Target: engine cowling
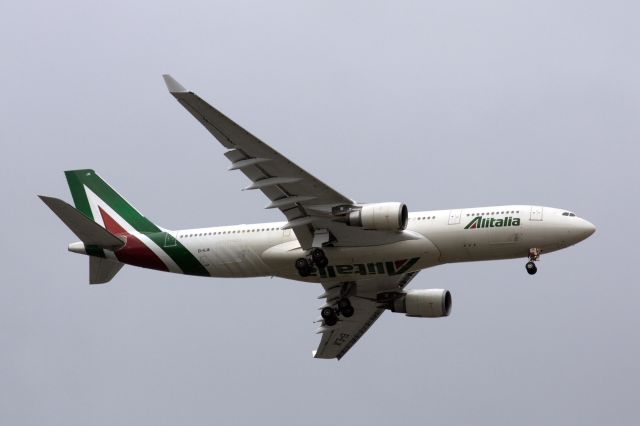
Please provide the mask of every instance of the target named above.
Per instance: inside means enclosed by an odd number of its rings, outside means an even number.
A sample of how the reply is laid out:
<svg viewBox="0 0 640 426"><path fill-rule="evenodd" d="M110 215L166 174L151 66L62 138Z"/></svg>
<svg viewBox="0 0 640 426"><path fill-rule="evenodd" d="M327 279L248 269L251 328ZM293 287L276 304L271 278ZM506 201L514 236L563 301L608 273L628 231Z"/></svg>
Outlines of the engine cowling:
<svg viewBox="0 0 640 426"><path fill-rule="evenodd" d="M358 226L370 230L398 231L406 229L408 218L408 209L404 203L396 202L388 202L384 203L378 203L366 204L356 210L351 211L347 217L347 224L351 226Z"/></svg>
<svg viewBox="0 0 640 426"><path fill-rule="evenodd" d="M449 316L452 305L452 298L449 290L439 289L426 289L422 290L412 290L406 291L404 295L400 297L393 302L392 311L395 312L406 313L407 316L432 318Z"/></svg>

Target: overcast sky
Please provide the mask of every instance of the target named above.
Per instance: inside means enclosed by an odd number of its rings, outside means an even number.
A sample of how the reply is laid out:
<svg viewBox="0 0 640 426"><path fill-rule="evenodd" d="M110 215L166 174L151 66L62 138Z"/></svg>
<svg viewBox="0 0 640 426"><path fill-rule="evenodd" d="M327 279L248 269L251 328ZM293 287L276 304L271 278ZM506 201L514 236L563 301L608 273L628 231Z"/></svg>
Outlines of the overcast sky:
<svg viewBox="0 0 640 426"><path fill-rule="evenodd" d="M640 6L634 1L281 2L63 1L17 1L0 3L0 115L2 218L0 322L0 425L425 424L443 425L638 424L640 365L637 231L640 88ZM341 362L312 359L320 336L315 334L321 286L278 279L204 279L125 267L108 286L88 286L88 260L65 249L76 237L36 198L36 193L71 199L62 171L74 168L94 168L149 218L168 229L281 220L279 212L261 208L268 202L260 193L239 191L248 182L240 172L228 172L223 148L165 91L161 75L167 72L281 152L347 196L362 201L404 201L412 211L518 203L547 205L571 210L597 225L597 234L577 246L543 257L534 278L525 273L525 259L441 266L421 272L410 288L449 288L454 296L454 311L447 319L417 319L387 312Z"/></svg>

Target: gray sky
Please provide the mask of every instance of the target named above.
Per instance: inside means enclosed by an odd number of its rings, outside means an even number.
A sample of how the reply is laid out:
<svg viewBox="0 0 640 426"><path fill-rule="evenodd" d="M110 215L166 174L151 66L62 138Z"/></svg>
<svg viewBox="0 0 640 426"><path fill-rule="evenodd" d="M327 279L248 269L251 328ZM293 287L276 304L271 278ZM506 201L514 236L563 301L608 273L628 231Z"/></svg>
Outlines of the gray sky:
<svg viewBox="0 0 640 426"><path fill-rule="evenodd" d="M448 424L453 425L638 424L639 380L637 232L640 87L640 5L632 1L282 2L110 2L86 1L4 2L0 5L1 140L4 154L0 183L3 198L2 293L0 300L0 423L9 425L86 424ZM168 72L274 147L344 194L362 201L404 201L413 211L527 202L570 209L597 225L597 234L578 246L543 257L536 277L527 276L522 260L440 266L420 273L410 288L449 288L455 297L452 317L434 321L386 313L341 363L310 358L320 338L314 334L320 287L278 279L202 279L125 267L109 286L88 286L88 259L65 251L73 236L36 197L38 193L71 199L62 170L93 167L153 221L170 228L282 220L278 212L262 210L267 200L260 194L239 191L248 181L239 173L228 173L222 147L167 93L160 75Z"/></svg>

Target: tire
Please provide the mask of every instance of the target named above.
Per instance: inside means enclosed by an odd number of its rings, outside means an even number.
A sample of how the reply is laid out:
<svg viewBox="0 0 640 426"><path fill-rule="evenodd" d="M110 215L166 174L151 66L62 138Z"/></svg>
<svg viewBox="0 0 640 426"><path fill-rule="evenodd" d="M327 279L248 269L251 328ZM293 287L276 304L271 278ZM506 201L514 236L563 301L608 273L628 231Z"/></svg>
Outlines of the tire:
<svg viewBox="0 0 640 426"><path fill-rule="evenodd" d="M338 320L335 310L331 307L326 307L321 310L321 315L324 321L324 324L328 326L332 326L336 324Z"/></svg>
<svg viewBox="0 0 640 426"><path fill-rule="evenodd" d="M532 275L536 274L537 270L536 264L531 261L526 264L526 269L529 274Z"/></svg>
<svg viewBox="0 0 640 426"><path fill-rule="evenodd" d="M304 258L300 258L295 261L295 266L298 271L300 275L300 276L305 277L309 276L312 270L312 268L308 261Z"/></svg>
<svg viewBox="0 0 640 426"><path fill-rule="evenodd" d="M323 250L319 248L313 248L311 252L311 257L316 265L321 259L326 259L326 255L325 255Z"/></svg>
<svg viewBox="0 0 640 426"><path fill-rule="evenodd" d="M324 320L325 325L328 326L334 326L337 322L338 321L337 317L333 316L333 317L328 318Z"/></svg>
<svg viewBox="0 0 640 426"><path fill-rule="evenodd" d="M353 316L354 312L355 312L353 307L350 305L341 309L341 313L344 317L348 318Z"/></svg>
<svg viewBox="0 0 640 426"><path fill-rule="evenodd" d="M314 261L315 265L320 269L323 269L327 267L329 263L327 258L325 256L324 258L317 260Z"/></svg>
<svg viewBox="0 0 640 426"><path fill-rule="evenodd" d="M335 313L332 307L326 307L321 310L321 315L324 320L326 320L330 318L335 317Z"/></svg>
<svg viewBox="0 0 640 426"><path fill-rule="evenodd" d="M351 304L348 298L343 298L338 301L338 307L340 311L341 311L347 307L350 307L351 305Z"/></svg>
<svg viewBox="0 0 640 426"><path fill-rule="evenodd" d="M296 269L300 270L309 268L309 262L304 258L300 258L295 261L295 265Z"/></svg>

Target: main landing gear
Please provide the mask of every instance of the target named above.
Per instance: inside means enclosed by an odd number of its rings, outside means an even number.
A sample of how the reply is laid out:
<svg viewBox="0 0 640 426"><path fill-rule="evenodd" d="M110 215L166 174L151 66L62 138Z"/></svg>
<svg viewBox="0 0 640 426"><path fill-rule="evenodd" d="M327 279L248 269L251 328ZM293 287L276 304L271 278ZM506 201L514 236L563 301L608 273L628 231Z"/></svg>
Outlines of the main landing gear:
<svg viewBox="0 0 640 426"><path fill-rule="evenodd" d="M527 262L525 266L527 271L530 275L534 275L537 271L537 267L534 262L540 259L541 250L536 248L533 248L529 250L529 262Z"/></svg>
<svg viewBox="0 0 640 426"><path fill-rule="evenodd" d="M295 261L295 266L299 273L301 277L306 277L310 275L312 271L314 265L319 268L322 269L327 267L329 262L324 252L321 248L313 248L307 258L300 258Z"/></svg>
<svg viewBox="0 0 640 426"><path fill-rule="evenodd" d="M335 307L328 306L323 308L321 311L321 315L324 321L325 325L332 326L336 324L338 320L338 316L341 315L347 318L352 317L355 311L348 298L341 298Z"/></svg>

